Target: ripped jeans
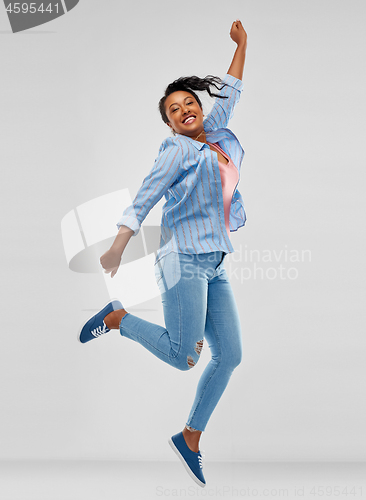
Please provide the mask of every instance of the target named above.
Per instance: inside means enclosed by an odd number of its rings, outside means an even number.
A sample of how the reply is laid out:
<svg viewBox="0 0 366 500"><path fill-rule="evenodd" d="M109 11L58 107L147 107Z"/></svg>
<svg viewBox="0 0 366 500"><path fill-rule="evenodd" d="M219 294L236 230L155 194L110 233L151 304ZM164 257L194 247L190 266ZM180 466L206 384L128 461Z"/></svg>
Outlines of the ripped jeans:
<svg viewBox="0 0 366 500"><path fill-rule="evenodd" d="M226 271L223 266L225 252L216 251L203 254L183 254L172 252L161 258L155 265L155 277L161 293L165 322L165 327L149 322L128 312L122 319L120 325L120 335L138 342L160 359L179 370L188 370L195 366L199 359L204 337L207 341L211 352L211 359L203 372L198 384L195 398L186 425L192 429L204 431L207 423L226 387L234 369L242 360L242 345L240 320L233 292Z"/></svg>

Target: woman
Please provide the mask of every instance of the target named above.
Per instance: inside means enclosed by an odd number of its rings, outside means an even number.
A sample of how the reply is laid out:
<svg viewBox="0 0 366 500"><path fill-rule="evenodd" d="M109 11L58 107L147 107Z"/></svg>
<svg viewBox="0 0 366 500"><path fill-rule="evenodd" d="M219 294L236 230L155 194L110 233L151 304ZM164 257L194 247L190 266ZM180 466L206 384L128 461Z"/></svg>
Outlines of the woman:
<svg viewBox="0 0 366 500"><path fill-rule="evenodd" d="M231 232L245 225L246 217L242 198L237 188L241 163L244 153L237 138L226 126L240 97L247 42L247 35L239 20L232 24L230 35L237 46L230 68L222 81L217 77L209 76L203 79L196 77L180 78L168 86L159 104L162 119L174 133L162 143L153 168L143 182L131 206L126 209L117 225L119 231L111 248L100 259L102 267L113 277L118 270L123 252L130 238L138 233L140 226L153 206L165 195L167 201L163 208L160 245L155 262L155 276L161 293L166 327L155 325L127 312L119 301L112 300L83 326L79 334L79 340L84 343L117 328L123 336L138 342L160 359L181 370L190 370L198 361L205 337L213 355L199 381L195 399L183 431L174 436L168 441L197 485L205 486L199 442L201 435L229 380L234 369L241 362L242 348L239 315L229 280L223 265L226 254L234 251L229 238ZM195 92L203 90L216 97L213 108L205 120L200 99Z"/></svg>

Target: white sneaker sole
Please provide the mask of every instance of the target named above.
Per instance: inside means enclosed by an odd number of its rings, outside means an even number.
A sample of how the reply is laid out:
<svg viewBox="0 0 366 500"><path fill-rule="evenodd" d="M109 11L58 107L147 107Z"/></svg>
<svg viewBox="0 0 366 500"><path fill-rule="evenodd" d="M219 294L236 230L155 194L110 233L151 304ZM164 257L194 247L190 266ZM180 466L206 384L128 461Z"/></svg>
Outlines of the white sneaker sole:
<svg viewBox="0 0 366 500"><path fill-rule="evenodd" d="M82 323L79 329L77 336L77 340L81 343L82 343L80 340L80 336L83 328L88 321L94 317L94 316L99 313L93 313L88 319ZM116 300L119 300L116 298L111 298L113 299L109 299L107 302L99 311L103 310L108 304Z"/></svg>
<svg viewBox="0 0 366 500"><path fill-rule="evenodd" d="M203 488L207 485L206 484L201 482L195 475L189 467L184 458L181 454L178 449L175 445L171 438L169 438L168 442L171 447L181 461L182 463L189 475L196 483L197 484Z"/></svg>

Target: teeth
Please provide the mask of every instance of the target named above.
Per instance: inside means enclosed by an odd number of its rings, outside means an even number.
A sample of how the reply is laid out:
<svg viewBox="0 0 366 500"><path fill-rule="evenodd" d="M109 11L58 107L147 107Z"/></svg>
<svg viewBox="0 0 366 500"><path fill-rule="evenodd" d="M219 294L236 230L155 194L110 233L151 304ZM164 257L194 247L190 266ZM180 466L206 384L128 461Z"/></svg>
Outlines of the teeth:
<svg viewBox="0 0 366 500"><path fill-rule="evenodd" d="M184 119L184 123L187 123L194 120L196 118L192 116L190 117L185 120Z"/></svg>

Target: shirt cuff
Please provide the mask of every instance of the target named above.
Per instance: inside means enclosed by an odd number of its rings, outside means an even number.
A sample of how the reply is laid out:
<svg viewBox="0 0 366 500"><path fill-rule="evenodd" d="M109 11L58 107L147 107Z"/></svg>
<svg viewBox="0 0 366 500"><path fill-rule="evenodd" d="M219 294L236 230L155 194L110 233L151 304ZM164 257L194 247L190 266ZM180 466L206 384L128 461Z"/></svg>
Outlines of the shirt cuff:
<svg viewBox="0 0 366 500"><path fill-rule="evenodd" d="M241 91L243 88L243 84L242 80L240 80L229 74L226 74L224 78L222 80L223 82L236 89Z"/></svg>
<svg viewBox="0 0 366 500"><path fill-rule="evenodd" d="M140 227L139 221L135 217L128 215L126 216L122 216L122 218L116 223L118 230L119 230L122 225L123 225L129 228L135 232L132 236L136 236L138 234Z"/></svg>

